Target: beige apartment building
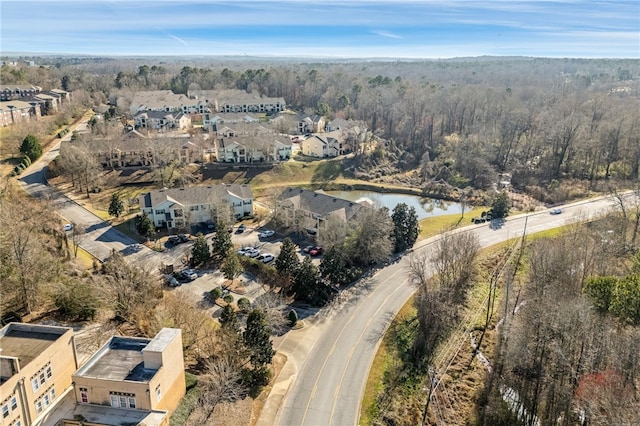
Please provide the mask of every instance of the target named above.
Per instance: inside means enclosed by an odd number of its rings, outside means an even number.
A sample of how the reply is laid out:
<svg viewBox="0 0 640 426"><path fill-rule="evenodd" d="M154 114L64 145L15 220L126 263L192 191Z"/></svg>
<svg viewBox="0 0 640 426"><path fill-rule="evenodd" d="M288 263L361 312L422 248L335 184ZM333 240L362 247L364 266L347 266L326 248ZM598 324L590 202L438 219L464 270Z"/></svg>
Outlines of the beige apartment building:
<svg viewBox="0 0 640 426"><path fill-rule="evenodd" d="M0 329L0 425L5 426L28 426L39 423L46 414L72 386L72 375L77 368L77 361L72 328L54 326L11 323Z"/></svg>
<svg viewBox="0 0 640 426"><path fill-rule="evenodd" d="M181 330L164 328L152 339L114 336L78 370L72 328L12 323L0 329L0 426L90 426L123 425L168 426L170 415L185 394L185 382Z"/></svg>
<svg viewBox="0 0 640 426"><path fill-rule="evenodd" d="M76 401L79 405L90 404L128 410L157 411L172 412L178 405L185 392L185 382L181 330L177 329L164 328L152 339L114 336L73 375L74 388Z"/></svg>

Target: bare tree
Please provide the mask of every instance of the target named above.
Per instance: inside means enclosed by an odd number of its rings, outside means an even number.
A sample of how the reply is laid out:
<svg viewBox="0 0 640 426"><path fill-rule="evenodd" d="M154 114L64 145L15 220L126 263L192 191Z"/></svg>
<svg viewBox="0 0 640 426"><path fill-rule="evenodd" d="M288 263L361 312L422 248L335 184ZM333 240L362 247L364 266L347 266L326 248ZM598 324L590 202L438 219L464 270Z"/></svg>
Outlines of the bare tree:
<svg viewBox="0 0 640 426"><path fill-rule="evenodd" d="M436 245L436 251L431 260L434 268L435 274L434 278L439 288L450 289L454 294L453 299L458 303L463 301L464 294L473 276L475 269L475 264L478 254L480 245L476 235L469 232L460 232L456 233L446 232L438 241Z"/></svg>
<svg viewBox="0 0 640 426"><path fill-rule="evenodd" d="M264 313L267 326L271 329L274 334L279 334L287 329L287 320L285 314L286 304L282 295L271 290L269 290L261 295L255 300L254 304L256 308L261 310Z"/></svg>

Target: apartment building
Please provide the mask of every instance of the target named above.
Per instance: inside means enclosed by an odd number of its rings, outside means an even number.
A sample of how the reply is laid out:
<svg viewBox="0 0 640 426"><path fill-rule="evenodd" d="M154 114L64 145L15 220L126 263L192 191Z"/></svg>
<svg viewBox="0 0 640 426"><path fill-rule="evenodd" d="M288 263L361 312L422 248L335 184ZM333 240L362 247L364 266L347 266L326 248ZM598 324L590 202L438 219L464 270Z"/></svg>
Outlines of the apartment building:
<svg viewBox="0 0 640 426"><path fill-rule="evenodd" d="M139 203L141 211L147 213L156 227L165 227L169 229L187 227L191 224L212 221L215 212L221 203L228 203L237 219L253 213L253 196L251 188L247 185L233 184L222 184L210 186L198 186L187 188L176 188L156 190L139 195Z"/></svg>
<svg viewBox="0 0 640 426"><path fill-rule="evenodd" d="M0 425L5 426L27 426L39 424L46 415L58 401L60 397L72 388L72 375L77 368L77 362L73 330L65 327L16 323L11 323L0 329L0 410L1 414Z"/></svg>
<svg viewBox="0 0 640 426"><path fill-rule="evenodd" d="M16 100L10 101L0 101L0 125L4 127L15 124L32 120L36 120L41 117L41 109L38 103L33 104L28 102Z"/></svg>
<svg viewBox="0 0 640 426"><path fill-rule="evenodd" d="M14 84L10 85L5 85L0 88L0 101L14 100L18 100L25 97L31 97L43 91L41 87L28 84L27 85Z"/></svg>
<svg viewBox="0 0 640 426"><path fill-rule="evenodd" d="M152 339L114 336L72 376L77 404L101 405L119 409L151 411L163 410L169 412L174 410L185 393L185 381L181 329L164 328Z"/></svg>
<svg viewBox="0 0 640 426"><path fill-rule="evenodd" d="M214 112L225 113L275 113L284 111L287 107L284 98L276 98L264 97L255 93L251 93L241 90L229 90L213 91L206 90L194 91L189 91L189 96L201 99L206 100Z"/></svg>

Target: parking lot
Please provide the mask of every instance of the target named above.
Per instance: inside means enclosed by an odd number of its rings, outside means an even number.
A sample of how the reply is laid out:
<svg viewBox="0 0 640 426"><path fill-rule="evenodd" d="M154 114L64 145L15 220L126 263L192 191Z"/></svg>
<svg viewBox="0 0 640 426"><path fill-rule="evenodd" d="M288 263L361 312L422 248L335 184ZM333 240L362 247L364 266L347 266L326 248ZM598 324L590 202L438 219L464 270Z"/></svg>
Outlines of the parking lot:
<svg viewBox="0 0 640 426"><path fill-rule="evenodd" d="M196 278L191 281L181 282L180 285L171 290L188 294L197 301L203 301L202 306L213 314L220 308L204 303L206 294L217 287L222 287L226 280L220 270L207 270L195 268ZM280 252L284 236L277 234L267 238L262 238L258 235L264 228L245 225L243 233L237 233L238 226L234 226L234 231L231 235L235 251L245 247L253 247L259 249L261 254L271 253L276 258ZM256 281L250 274L245 273L235 280L241 284L243 290L232 293L236 302L240 297L245 297L252 302L265 291L261 284ZM176 261L173 266L175 271L183 270L185 266L183 262L189 254L195 237L191 236L189 242L182 242L176 245L169 243L163 243L166 249L165 253L169 254ZM209 230L204 236L209 243L215 234ZM304 259L305 255L300 247L297 252L300 260ZM321 256L313 256L313 261L317 266L320 262ZM300 243L303 247L309 243L305 241Z"/></svg>

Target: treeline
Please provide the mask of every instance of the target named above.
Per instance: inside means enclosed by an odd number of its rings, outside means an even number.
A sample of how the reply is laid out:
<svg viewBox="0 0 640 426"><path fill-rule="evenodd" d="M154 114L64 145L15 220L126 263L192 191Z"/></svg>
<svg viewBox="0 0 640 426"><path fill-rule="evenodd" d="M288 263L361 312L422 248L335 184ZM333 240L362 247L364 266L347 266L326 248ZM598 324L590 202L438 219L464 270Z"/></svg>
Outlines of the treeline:
<svg viewBox="0 0 640 426"><path fill-rule="evenodd" d="M640 170L640 62L636 60L608 60L521 58L478 58L467 60L328 63L265 62L257 68L249 68L241 61L194 63L202 66L187 66L175 60L146 64L132 60L86 61L80 64L17 71L4 65L1 72L3 82L27 82L81 92L87 102L115 100L141 90L170 89L178 93L201 89L208 90L238 89L271 97L283 97L292 108L310 113L319 112L330 118L340 117L363 120L379 139L377 161L361 163L363 169L375 168L385 161L393 164L396 168L381 169L383 174L415 169L420 171L420 186L439 181L454 187L487 188L497 181L497 173L507 172L513 175L512 185L527 189L545 201L554 202L567 197L559 188L558 182L567 179L582 180L595 189L600 181L618 180L637 180Z"/></svg>
<svg viewBox="0 0 640 426"><path fill-rule="evenodd" d="M432 255L418 253L410 256L408 273L417 287L413 308L391 324L386 349L394 361L386 364L375 399L365 406L368 424L385 425L436 424L515 425L639 424L640 420L640 355L640 252L636 246L640 216L640 199L615 195L617 208L602 220L567 226L558 236L526 239L480 256L473 234L445 234Z"/></svg>

